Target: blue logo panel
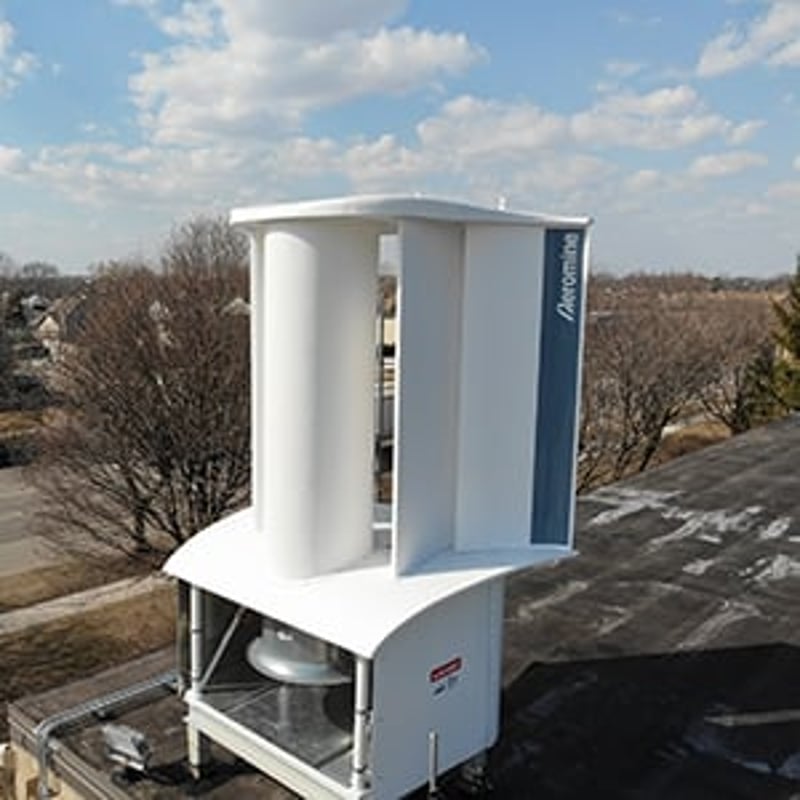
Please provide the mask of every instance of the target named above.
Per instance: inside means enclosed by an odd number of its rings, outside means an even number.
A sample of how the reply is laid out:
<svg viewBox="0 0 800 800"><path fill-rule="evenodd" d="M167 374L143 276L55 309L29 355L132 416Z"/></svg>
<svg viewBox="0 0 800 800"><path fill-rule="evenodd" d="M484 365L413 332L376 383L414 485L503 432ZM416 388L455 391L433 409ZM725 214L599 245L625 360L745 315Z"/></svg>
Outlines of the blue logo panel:
<svg viewBox="0 0 800 800"><path fill-rule="evenodd" d="M532 544L568 544L573 505L576 432L576 413L583 304L583 271L585 232L580 229L549 229L545 238L544 277L536 433L531 540Z"/></svg>

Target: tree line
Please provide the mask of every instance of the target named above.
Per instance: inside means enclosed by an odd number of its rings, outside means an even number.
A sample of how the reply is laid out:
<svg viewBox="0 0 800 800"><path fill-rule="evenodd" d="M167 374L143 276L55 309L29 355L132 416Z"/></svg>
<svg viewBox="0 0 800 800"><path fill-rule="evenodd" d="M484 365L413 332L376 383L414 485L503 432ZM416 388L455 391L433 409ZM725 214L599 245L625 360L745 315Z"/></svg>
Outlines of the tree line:
<svg viewBox="0 0 800 800"><path fill-rule="evenodd" d="M735 435L799 407L797 365L800 354L800 313L800 263L794 279L770 285L771 292L755 282L745 289L722 289L711 279L685 275L635 276L624 278L598 275L590 283L584 364L578 485L582 491L645 469L652 463L667 429L696 420L713 420Z"/></svg>

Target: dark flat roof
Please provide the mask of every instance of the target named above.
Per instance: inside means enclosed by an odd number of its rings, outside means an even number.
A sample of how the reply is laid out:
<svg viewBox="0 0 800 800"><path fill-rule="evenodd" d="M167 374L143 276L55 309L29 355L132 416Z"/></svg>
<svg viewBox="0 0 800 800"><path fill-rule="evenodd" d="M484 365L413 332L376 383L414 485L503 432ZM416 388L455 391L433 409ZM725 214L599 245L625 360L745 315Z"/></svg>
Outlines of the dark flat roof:
<svg viewBox="0 0 800 800"><path fill-rule="evenodd" d="M509 580L507 594L502 735L490 758L496 798L640 798L648 800L784 799L800 797L800 416L794 416L581 498L578 504L578 557L561 564L516 575ZM142 782L125 791L128 798L185 797L188 784L180 782L183 735L181 703L166 694L122 713L117 720L143 730L151 740L164 783ZM293 796L229 758L194 796L210 798L268 798ZM47 714L103 691L96 678L17 703L9 711L15 735ZM65 737L66 749L99 771L104 765L96 722ZM114 671L104 685L137 680L163 666L162 655Z"/></svg>
<svg viewBox="0 0 800 800"><path fill-rule="evenodd" d="M513 576L507 590L504 723L502 737L492 756L498 796L549 798L596 797L698 800L791 798L800 793L800 415L735 438L582 498L578 505L578 558L559 566Z"/></svg>

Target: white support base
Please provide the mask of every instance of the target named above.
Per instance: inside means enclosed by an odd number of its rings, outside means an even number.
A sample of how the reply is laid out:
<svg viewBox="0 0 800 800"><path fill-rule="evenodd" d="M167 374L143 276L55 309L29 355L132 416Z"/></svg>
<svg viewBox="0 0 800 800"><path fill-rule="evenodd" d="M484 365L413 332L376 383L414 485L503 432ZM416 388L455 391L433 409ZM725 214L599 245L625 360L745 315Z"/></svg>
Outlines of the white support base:
<svg viewBox="0 0 800 800"><path fill-rule="evenodd" d="M370 800L374 796L371 789L355 789L341 784L264 738L203 702L189 700L188 726L190 730L201 732L233 753L303 797L319 800Z"/></svg>

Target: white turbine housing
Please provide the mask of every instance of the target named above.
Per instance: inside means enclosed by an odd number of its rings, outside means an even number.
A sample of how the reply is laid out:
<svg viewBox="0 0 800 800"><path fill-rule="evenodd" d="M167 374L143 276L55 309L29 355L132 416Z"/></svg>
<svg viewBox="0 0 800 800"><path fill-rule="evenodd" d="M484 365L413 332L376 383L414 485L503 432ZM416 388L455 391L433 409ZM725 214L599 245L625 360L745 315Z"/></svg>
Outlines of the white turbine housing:
<svg viewBox="0 0 800 800"><path fill-rule="evenodd" d="M504 576L515 569L553 562L572 554L577 421L589 219L525 214L420 198L356 197L234 210L231 217L251 238L253 473L252 506L198 533L172 556L164 569L191 587L190 689L186 694L191 761L200 768L202 736L209 737L309 798L397 798L490 747L498 733ZM393 479L389 548L375 532L372 479L374 445L375 307L381 236L396 236L399 295L395 381ZM238 664L258 669L235 688L215 689L214 677L229 650ZM235 632L247 610L258 624L237 651ZM209 605L215 598L226 605L229 622L221 636ZM217 626L213 653L204 629Z"/></svg>

